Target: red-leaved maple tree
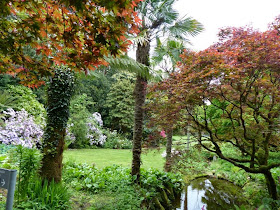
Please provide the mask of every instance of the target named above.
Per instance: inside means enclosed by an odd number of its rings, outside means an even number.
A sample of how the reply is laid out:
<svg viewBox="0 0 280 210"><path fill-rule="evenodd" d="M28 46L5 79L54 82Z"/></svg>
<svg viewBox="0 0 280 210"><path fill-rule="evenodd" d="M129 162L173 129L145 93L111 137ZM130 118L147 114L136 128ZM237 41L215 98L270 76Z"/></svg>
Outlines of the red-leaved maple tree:
<svg viewBox="0 0 280 210"><path fill-rule="evenodd" d="M277 189L275 179L270 170L280 166L280 161L272 158L272 153L279 150L280 137L279 133L280 105L280 42L279 19L277 19L266 32L261 32L248 28L229 28L221 30L219 35L220 41L216 44L201 52L185 52L182 56L182 61L179 67L181 71L173 76L161 86L167 85L171 104L180 104L182 109L188 113L185 118L192 128L193 135L206 150L216 153L219 157L250 173L259 173L265 176L269 194L273 199L277 200ZM221 145L228 145L237 151L233 154L228 154Z"/></svg>
<svg viewBox="0 0 280 210"><path fill-rule="evenodd" d="M130 42L127 38L126 34L139 32L137 26L140 21L134 8L140 0L117 0L113 1L97 0L92 1L84 0L73 1L71 0L48 0L42 1L28 0L6 0L1 2L0 27L0 73L16 74L27 86L35 87L42 84L41 76L50 75L53 73L53 65L66 65L72 69L83 71L93 70L98 66L105 63L103 57L109 54L115 55L126 51ZM35 53L26 53L31 49Z"/></svg>

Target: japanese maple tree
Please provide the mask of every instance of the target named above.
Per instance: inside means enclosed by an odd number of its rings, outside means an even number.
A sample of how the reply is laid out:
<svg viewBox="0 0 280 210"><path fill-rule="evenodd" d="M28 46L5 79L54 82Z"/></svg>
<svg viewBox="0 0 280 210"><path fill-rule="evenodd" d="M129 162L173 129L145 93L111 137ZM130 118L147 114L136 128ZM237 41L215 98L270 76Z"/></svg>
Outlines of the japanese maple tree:
<svg viewBox="0 0 280 210"><path fill-rule="evenodd" d="M259 173L265 176L269 195L277 201L277 185L270 170L280 166L280 161L272 158L272 151L279 151L280 87L280 42L279 19L277 19L266 32L261 32L248 28L229 28L221 30L219 36L221 41L205 50L197 53L191 52L186 52L182 55L181 72L169 79L168 83L171 94L170 103L181 103L181 108L188 112L186 118L192 127L194 136L205 149L216 154L221 158L250 173ZM236 154L227 154L221 146L224 142L235 148Z"/></svg>
<svg viewBox="0 0 280 210"><path fill-rule="evenodd" d="M51 75L53 72L52 64L67 64L71 69L75 69L81 71L93 70L99 65L105 63L103 57L109 54L116 55L127 50L130 43L125 34L138 32L137 26L140 21L134 8L140 0L127 1L119 0L113 2L102 0L89 1L85 0L74 1L68 0L25 1L25 0L7 0L1 2L0 27L0 69L1 73L16 74L26 84L30 86L40 86L41 76L46 75ZM35 53L33 56L26 52L31 47Z"/></svg>

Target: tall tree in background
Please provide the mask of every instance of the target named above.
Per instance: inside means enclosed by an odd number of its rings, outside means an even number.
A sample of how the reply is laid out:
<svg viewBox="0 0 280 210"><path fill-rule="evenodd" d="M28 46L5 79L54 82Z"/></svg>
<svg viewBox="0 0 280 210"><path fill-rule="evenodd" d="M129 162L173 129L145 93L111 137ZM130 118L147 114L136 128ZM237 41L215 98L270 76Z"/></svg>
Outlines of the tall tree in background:
<svg viewBox="0 0 280 210"><path fill-rule="evenodd" d="M117 55L126 51L130 43L125 35L129 33L133 34L138 31L137 24L138 18L134 8L140 0L129 1L117 0L113 2L104 0L97 0L93 1L83 0L74 1L68 0L59 1L59 0L32 1L13 0L9 1L5 0L0 3L1 7L0 12L0 72L6 74L11 74L17 76L25 84L32 87L35 87L43 84L42 76L48 76L53 77L53 81L58 81L58 83L51 83L50 90L55 93L55 88L51 86L56 84L58 89L69 86L67 77L56 77L55 69L61 69L57 66L67 65L67 69L82 71L94 70L98 66L106 63L103 58L108 54ZM61 172L62 156L64 141L64 136L65 118L59 120L60 113L67 113L69 103L64 100L63 110L59 109L54 101L55 94L51 93L48 97L48 123L47 128L50 128L44 140L44 154L42 168L42 174L48 181L53 179L58 183L61 179ZM30 48L34 51L36 56L32 56L27 52Z"/></svg>
<svg viewBox="0 0 280 210"><path fill-rule="evenodd" d="M170 104L168 101L172 93L168 89L168 85L160 83L154 84L150 91L154 93L150 95L151 101L148 107L153 113L151 118L152 124L157 123L157 125L161 125L166 132L166 155L165 170L169 172L171 170L172 160L172 140L174 127L178 119L179 113L178 108L176 103ZM182 60L180 56L184 51L185 48L183 40L179 41L167 39L163 44L160 39L157 39L157 45L154 51L153 58L152 56L153 65L159 65L160 69L162 69L167 76L175 72L177 63ZM161 91L156 91L158 89Z"/></svg>
<svg viewBox="0 0 280 210"><path fill-rule="evenodd" d="M132 125L134 114L134 100L133 91L134 87L135 75L127 72L128 73L117 73L112 76L115 81L113 82L106 99L105 107L108 107L109 113L107 118L109 122L110 128L126 135L127 136L131 136L132 132L133 124Z"/></svg>
<svg viewBox="0 0 280 210"><path fill-rule="evenodd" d="M158 37L166 36L167 37L175 37L182 40L189 35L195 35L202 30L201 26L196 20L189 18L178 19L179 13L172 8L175 0L148 0L143 2L142 2L137 6L137 10L142 21L142 25L140 31L137 41L136 57L136 61L148 67L150 66L150 53L151 41ZM144 118L144 106L146 94L147 79L141 75L137 75L134 93L135 95L135 115L134 124L133 147L132 176L136 176L136 182L139 182L140 176L141 155L142 147L143 120Z"/></svg>

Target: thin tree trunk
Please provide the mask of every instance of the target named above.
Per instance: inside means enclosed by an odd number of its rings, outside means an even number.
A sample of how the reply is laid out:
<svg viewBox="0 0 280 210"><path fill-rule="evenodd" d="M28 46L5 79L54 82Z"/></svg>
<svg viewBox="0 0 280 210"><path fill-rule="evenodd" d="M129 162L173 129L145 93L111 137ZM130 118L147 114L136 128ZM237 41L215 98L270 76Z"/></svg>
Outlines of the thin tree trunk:
<svg viewBox="0 0 280 210"><path fill-rule="evenodd" d="M172 163L172 141L173 133L173 129L172 127L167 130L167 135L166 150L166 158L165 167L165 171L170 172Z"/></svg>
<svg viewBox="0 0 280 210"><path fill-rule="evenodd" d="M143 76L139 75L137 75L137 76L134 93L135 95L135 116L134 123L133 144L133 149L132 151L133 155L132 166L132 170L131 172L132 176L136 175L136 179L135 182L139 184L140 178L140 168L141 162L142 140L143 127L144 113L144 108L146 93L147 81ZM147 42L142 44L143 45L139 44L138 45L136 53L136 61L140 63L144 64L149 67L149 56L150 44L151 43Z"/></svg>
<svg viewBox="0 0 280 210"><path fill-rule="evenodd" d="M272 199L277 200L277 189L275 181L270 171L268 171L264 173L266 180L266 184L268 189L269 195L270 195Z"/></svg>
<svg viewBox="0 0 280 210"><path fill-rule="evenodd" d="M190 138L189 125L187 127L187 149L189 152L190 148Z"/></svg>

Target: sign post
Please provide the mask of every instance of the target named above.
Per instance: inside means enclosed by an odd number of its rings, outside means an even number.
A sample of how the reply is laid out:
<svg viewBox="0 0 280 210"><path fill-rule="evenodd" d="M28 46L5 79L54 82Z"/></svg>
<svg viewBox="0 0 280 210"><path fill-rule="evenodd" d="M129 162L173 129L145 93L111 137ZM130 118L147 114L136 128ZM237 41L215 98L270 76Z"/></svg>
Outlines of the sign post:
<svg viewBox="0 0 280 210"><path fill-rule="evenodd" d="M13 206L14 195L16 182L16 178L17 170L13 170L3 169L0 168L0 188L3 188L8 190L6 204L6 210L12 210Z"/></svg>

